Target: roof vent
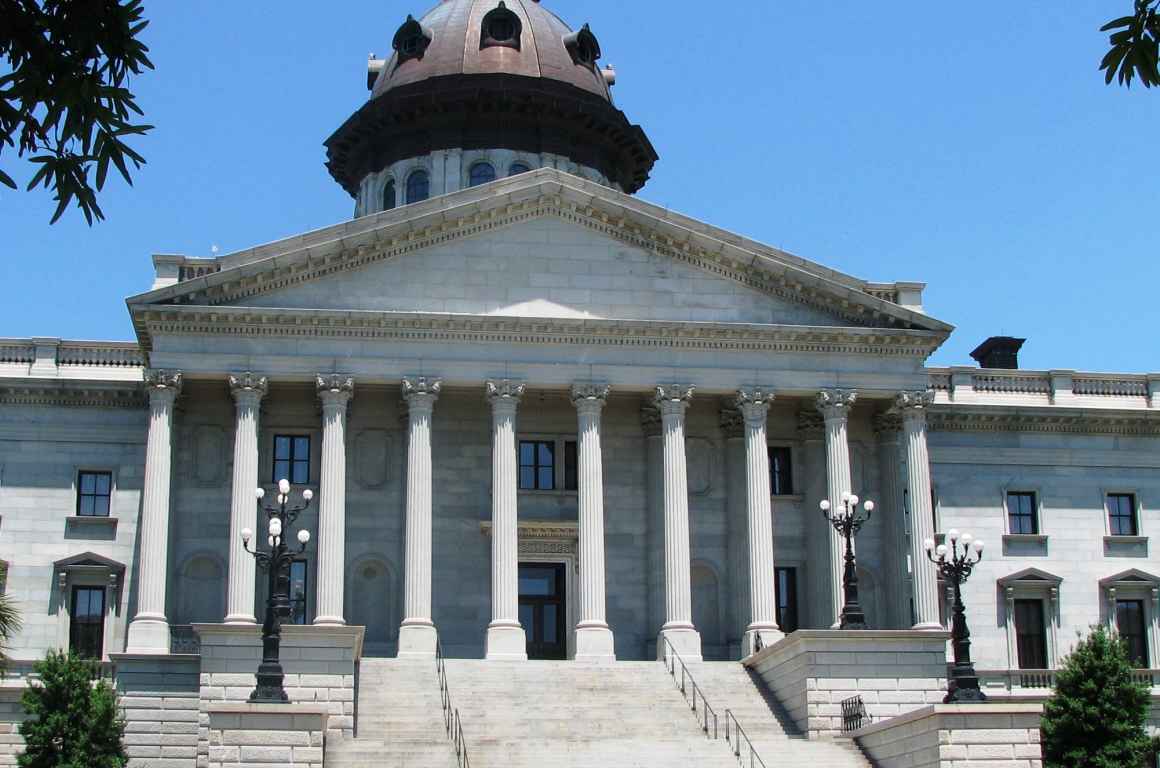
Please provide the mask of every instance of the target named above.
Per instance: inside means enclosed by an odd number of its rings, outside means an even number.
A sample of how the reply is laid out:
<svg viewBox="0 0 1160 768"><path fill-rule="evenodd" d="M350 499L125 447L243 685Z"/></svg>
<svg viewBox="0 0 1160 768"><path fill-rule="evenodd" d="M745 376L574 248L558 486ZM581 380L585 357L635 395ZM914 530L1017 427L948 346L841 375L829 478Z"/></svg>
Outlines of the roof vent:
<svg viewBox="0 0 1160 768"><path fill-rule="evenodd" d="M1018 353L1027 339L1000 336L989 338L969 354L982 368L995 369L1018 369Z"/></svg>

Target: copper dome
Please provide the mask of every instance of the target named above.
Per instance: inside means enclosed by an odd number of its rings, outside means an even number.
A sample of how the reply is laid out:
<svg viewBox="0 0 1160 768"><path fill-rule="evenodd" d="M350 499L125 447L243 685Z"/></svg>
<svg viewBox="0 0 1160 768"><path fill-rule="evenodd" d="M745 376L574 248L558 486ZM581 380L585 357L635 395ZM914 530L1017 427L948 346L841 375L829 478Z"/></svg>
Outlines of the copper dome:
<svg viewBox="0 0 1160 768"><path fill-rule="evenodd" d="M601 53L597 39L587 24L575 31L535 0L444 0L420 19L408 15L393 34L391 57L382 63L371 85L371 98L326 141L329 173L354 197L363 179L399 161L446 149L507 149L520 152L554 154L596 171L628 193L642 188L658 156L644 132L613 105L610 90L611 77L598 64Z"/></svg>

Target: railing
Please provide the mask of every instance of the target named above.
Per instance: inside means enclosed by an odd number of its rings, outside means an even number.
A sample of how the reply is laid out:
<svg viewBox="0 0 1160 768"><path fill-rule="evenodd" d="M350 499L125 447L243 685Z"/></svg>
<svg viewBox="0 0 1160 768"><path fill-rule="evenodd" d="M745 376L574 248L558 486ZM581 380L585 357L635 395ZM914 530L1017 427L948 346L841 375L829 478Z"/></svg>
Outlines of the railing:
<svg viewBox="0 0 1160 768"><path fill-rule="evenodd" d="M459 768L470 768L470 762L469 758L458 709L452 705L446 673L445 662L441 641L436 637L436 670L439 683L445 730L448 739L452 742Z"/></svg>
<svg viewBox="0 0 1160 768"><path fill-rule="evenodd" d="M1048 691L1054 689L1058 670L1032 669L1017 669L1015 670L978 670L977 674L984 689L1002 688L1009 692L1020 691ZM1160 670L1152 669L1138 669L1133 671L1132 678L1134 682L1151 687L1160 685Z"/></svg>
<svg viewBox="0 0 1160 768"><path fill-rule="evenodd" d="M1049 395L1052 390L1051 378L1049 374L1043 374L1035 372L1011 372L1003 374L991 373L972 375L973 388L978 392L1022 394L1038 394Z"/></svg>
<svg viewBox="0 0 1160 768"><path fill-rule="evenodd" d="M201 646L199 637L191 625L170 625L170 654L200 654Z"/></svg>
<svg viewBox="0 0 1160 768"><path fill-rule="evenodd" d="M864 721L868 718L866 709L862 697L856 696L841 701L842 721L842 727L843 733L849 733L858 730L863 727Z"/></svg>
<svg viewBox="0 0 1160 768"><path fill-rule="evenodd" d="M748 757L748 765L752 768L760 767L765 768L765 764L754 748L751 741L730 709L725 709L725 736L731 750L743 766L747 761L742 757L743 751L743 744Z"/></svg>
<svg viewBox="0 0 1160 768"><path fill-rule="evenodd" d="M33 660L18 660L8 659L0 672L0 679L7 680L21 680L27 682L40 680L40 675L35 671L34 667L37 661ZM104 681L112 685L116 675L116 667L113 662L101 661L88 661L90 679L94 681Z"/></svg>
<svg viewBox="0 0 1160 768"><path fill-rule="evenodd" d="M718 726L718 717L716 713L708 703L703 693L693 678L687 667L667 637L662 635L664 646L663 662L673 679L677 681L676 665L679 664L681 672L678 687L689 703L694 714L703 732L712 739L719 739ZM710 737L710 717L712 733Z"/></svg>

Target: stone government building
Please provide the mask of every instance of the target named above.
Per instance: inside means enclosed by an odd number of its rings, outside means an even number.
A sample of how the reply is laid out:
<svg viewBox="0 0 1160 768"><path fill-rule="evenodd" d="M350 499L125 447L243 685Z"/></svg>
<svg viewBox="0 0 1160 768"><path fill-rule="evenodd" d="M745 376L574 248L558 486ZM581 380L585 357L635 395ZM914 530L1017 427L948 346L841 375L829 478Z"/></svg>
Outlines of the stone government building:
<svg viewBox="0 0 1160 768"><path fill-rule="evenodd" d="M299 681L315 700L347 701L329 712L330 739L354 736L354 669L377 658L433 659L437 635L448 658L620 662L658 658L666 639L685 661L753 659L756 639L775 653L785 632L832 629L841 610L840 543L817 506L850 490L879 506L856 542L862 593L870 622L886 645L905 635L946 643L947 592L925 560L922 541L958 527L991 545L964 591L977 662L989 691L1009 698L1045 684L1077 633L1098 622L1119 629L1142 669L1160 666L1160 555L1151 551L1160 489L1160 375L1019 370L1019 339L992 338L975 351L979 365L932 369L924 363L954 329L926 312L922 282L867 282L638 199L658 153L611 99L615 79L589 26L574 31L533 0L445 0L420 19L408 17L393 37L391 57L369 61L370 99L326 141L329 172L356 200L352 221L213 259L156 254L153 286L126 299L136 342L79 342L48 338L0 339L0 559L24 620L4 689L19 690L33 661L55 647L116 663L118 678L162 674L202 717L170 751L138 741L135 761L210 765L206 686L245 669L213 666L229 644L255 638L266 598L239 533L258 524L253 489L285 478L317 495L301 523L315 538L292 570L291 658L341 660L338 681Z"/></svg>

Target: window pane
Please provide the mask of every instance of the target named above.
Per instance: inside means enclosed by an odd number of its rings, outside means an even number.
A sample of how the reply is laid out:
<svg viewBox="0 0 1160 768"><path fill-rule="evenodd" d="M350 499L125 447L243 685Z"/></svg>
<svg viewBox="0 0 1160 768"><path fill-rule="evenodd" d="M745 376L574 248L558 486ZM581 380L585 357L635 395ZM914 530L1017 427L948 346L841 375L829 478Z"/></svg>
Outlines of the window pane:
<svg viewBox="0 0 1160 768"><path fill-rule="evenodd" d="M290 448L291 442L289 437L285 436L275 436L274 453L275 459L282 460L288 460L290 457Z"/></svg>
<svg viewBox="0 0 1160 768"><path fill-rule="evenodd" d="M513 176L528 172L531 169L526 164L520 163L515 163L510 167L509 172L509 176Z"/></svg>
<svg viewBox="0 0 1160 768"><path fill-rule="evenodd" d="M106 496L102 496L94 498L94 515L106 517L109 515L109 498Z"/></svg>
<svg viewBox="0 0 1160 768"><path fill-rule="evenodd" d="M538 471L538 489L545 490L551 490L555 488L554 479L554 468L550 467L541 467Z"/></svg>
<svg viewBox="0 0 1160 768"><path fill-rule="evenodd" d="M576 441L567 441L564 446L565 447L564 464L564 486L565 490L578 490L578 458L577 456L578 446Z"/></svg>
<svg viewBox="0 0 1160 768"><path fill-rule="evenodd" d="M90 494L94 492L95 488L95 476L91 473L81 473L80 478L80 491L84 494Z"/></svg>
<svg viewBox="0 0 1160 768"><path fill-rule="evenodd" d="M103 495L110 495L111 475L107 473L96 474L96 493Z"/></svg>
<svg viewBox="0 0 1160 768"><path fill-rule="evenodd" d="M293 459L300 461L309 461L310 455L310 438L307 436L294 437L293 444Z"/></svg>
<svg viewBox="0 0 1160 768"><path fill-rule="evenodd" d="M493 181L496 177L496 173L493 167L487 163L478 163L471 167L469 174L469 186L476 186Z"/></svg>
<svg viewBox="0 0 1160 768"><path fill-rule="evenodd" d="M535 448L534 443L526 441L521 441L519 445L520 451L520 462L521 466L534 466L534 454Z"/></svg>
<svg viewBox="0 0 1160 768"><path fill-rule="evenodd" d="M543 641L546 643L557 643L557 615L558 605L548 603L543 606L543 615L544 621L543 628Z"/></svg>
<svg viewBox="0 0 1160 768"><path fill-rule="evenodd" d="M272 479L275 483L283 479L289 479L290 473L290 461L276 461L274 464L273 478Z"/></svg>
<svg viewBox="0 0 1160 768"><path fill-rule="evenodd" d="M1116 608L1118 632L1127 645L1130 659L1137 668L1148 668L1147 642L1144 616L1143 601L1135 600L1117 601Z"/></svg>
<svg viewBox="0 0 1160 768"><path fill-rule="evenodd" d="M304 461L296 461L293 465L293 475L290 479L293 484L305 484L309 483L309 463Z"/></svg>
<svg viewBox="0 0 1160 768"><path fill-rule="evenodd" d="M383 196L383 210L392 210L396 205L396 197L395 184L393 180L391 180L385 185Z"/></svg>
<svg viewBox="0 0 1160 768"><path fill-rule="evenodd" d="M554 594L554 571L549 571L542 569L534 569L522 568L519 574L519 594L523 596L550 596Z"/></svg>
<svg viewBox="0 0 1160 768"><path fill-rule="evenodd" d="M535 489L535 469L532 467L520 467L520 475L519 488L523 490L530 490Z"/></svg>
<svg viewBox="0 0 1160 768"><path fill-rule="evenodd" d="M777 619L782 632L789 633L798 630L796 584L796 568L776 568L776 577Z"/></svg>
<svg viewBox="0 0 1160 768"><path fill-rule="evenodd" d="M290 580L291 622L297 624L307 624L306 612L308 588L307 569L307 563L301 559L291 562L290 569Z"/></svg>
<svg viewBox="0 0 1160 768"><path fill-rule="evenodd" d="M82 496L79 500L78 516L94 516L94 497L90 496Z"/></svg>
<svg viewBox="0 0 1160 768"><path fill-rule="evenodd" d="M429 197L429 179L428 174L424 171L417 171L410 176L407 181L407 203L413 203L425 200Z"/></svg>
<svg viewBox="0 0 1160 768"><path fill-rule="evenodd" d="M1020 669L1046 669L1048 665L1047 654L1047 645L1043 603L1039 600L1015 600L1014 617L1017 641L1018 661Z"/></svg>
<svg viewBox="0 0 1160 768"><path fill-rule="evenodd" d="M554 462L554 444L547 442L540 442L538 445L538 454L537 458L539 466L544 466L551 467Z"/></svg>

